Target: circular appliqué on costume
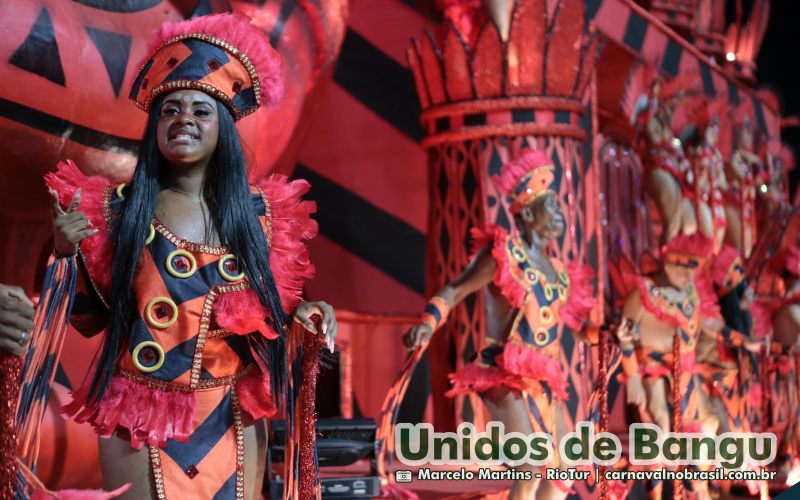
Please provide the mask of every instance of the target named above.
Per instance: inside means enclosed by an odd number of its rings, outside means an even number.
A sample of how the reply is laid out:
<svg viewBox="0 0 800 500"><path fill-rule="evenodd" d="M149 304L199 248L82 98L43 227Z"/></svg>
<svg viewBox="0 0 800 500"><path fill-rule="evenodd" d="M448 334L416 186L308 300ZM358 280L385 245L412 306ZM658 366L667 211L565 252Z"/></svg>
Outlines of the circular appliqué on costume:
<svg viewBox="0 0 800 500"><path fill-rule="evenodd" d="M239 271L238 261L233 254L226 254L219 259L218 264L218 271L224 279L231 282L240 281L244 278L244 273Z"/></svg>
<svg viewBox="0 0 800 500"><path fill-rule="evenodd" d="M514 246L511 251L512 255L517 261L521 262L525 261L527 257L525 253L521 248Z"/></svg>
<svg viewBox="0 0 800 500"><path fill-rule="evenodd" d="M557 289L559 298L562 302L566 302L568 298L568 290L567 286L563 285L559 285Z"/></svg>
<svg viewBox="0 0 800 500"><path fill-rule="evenodd" d="M116 196L121 199L124 199L123 191L124 189L127 185L126 183L121 183L116 187L115 192Z"/></svg>
<svg viewBox="0 0 800 500"><path fill-rule="evenodd" d="M150 223L148 235L145 241L145 245L149 245L154 240L155 236L155 229L152 223L151 225Z"/></svg>
<svg viewBox="0 0 800 500"><path fill-rule="evenodd" d="M552 310L549 306L542 306L539 310L539 318L541 322L544 326L551 326L554 321L554 314Z"/></svg>
<svg viewBox="0 0 800 500"><path fill-rule="evenodd" d="M559 271L558 274L560 280L564 285L568 285L570 281L569 278L568 274L564 271Z"/></svg>
<svg viewBox="0 0 800 500"><path fill-rule="evenodd" d="M143 341L134 348L132 355L132 359L133 363L138 370L144 373L151 373L156 371L163 366L165 359L165 354L163 348L157 343L153 341Z"/></svg>
<svg viewBox="0 0 800 500"><path fill-rule="evenodd" d="M538 327L535 331L533 335L534 344L540 347L543 347L549 344L551 340L551 335L549 330L542 327Z"/></svg>
<svg viewBox="0 0 800 500"><path fill-rule="evenodd" d="M554 298L554 287L548 284L543 287L544 293L545 296L548 301L552 301Z"/></svg>
<svg viewBox="0 0 800 500"><path fill-rule="evenodd" d="M197 271L197 264L194 256L189 252L183 249L176 249L169 254L166 260L166 266L168 273L177 278L184 279L191 277Z"/></svg>
<svg viewBox="0 0 800 500"><path fill-rule="evenodd" d="M533 270L527 270L525 274L526 278L530 284L535 284L538 282L538 278L537 273Z"/></svg>
<svg viewBox="0 0 800 500"><path fill-rule="evenodd" d="M159 329L164 329L173 325L177 319L178 315L178 310L177 306L173 300L167 297L155 297L149 301L145 309L145 318L148 324L153 327Z"/></svg>

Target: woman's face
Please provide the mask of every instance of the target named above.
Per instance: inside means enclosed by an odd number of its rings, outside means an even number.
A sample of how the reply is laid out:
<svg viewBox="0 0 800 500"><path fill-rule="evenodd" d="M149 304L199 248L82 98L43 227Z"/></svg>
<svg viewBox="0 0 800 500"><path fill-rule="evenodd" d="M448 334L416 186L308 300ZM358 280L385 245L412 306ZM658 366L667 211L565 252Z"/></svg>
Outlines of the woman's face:
<svg viewBox="0 0 800 500"><path fill-rule="evenodd" d="M541 236L550 239L554 239L559 237L564 233L566 225L564 216L560 202L555 194L546 194L523 208L520 214L527 229L536 232Z"/></svg>
<svg viewBox="0 0 800 500"><path fill-rule="evenodd" d="M695 272L695 268L675 264L665 263L664 266L664 271L667 278L671 285L678 289L685 290L693 281Z"/></svg>
<svg viewBox="0 0 800 500"><path fill-rule="evenodd" d="M159 110L153 110L159 113L157 136L159 150L171 166L193 166L207 164L216 149L219 132L219 119L217 103L213 98L202 92L195 90L179 90L166 95Z"/></svg>

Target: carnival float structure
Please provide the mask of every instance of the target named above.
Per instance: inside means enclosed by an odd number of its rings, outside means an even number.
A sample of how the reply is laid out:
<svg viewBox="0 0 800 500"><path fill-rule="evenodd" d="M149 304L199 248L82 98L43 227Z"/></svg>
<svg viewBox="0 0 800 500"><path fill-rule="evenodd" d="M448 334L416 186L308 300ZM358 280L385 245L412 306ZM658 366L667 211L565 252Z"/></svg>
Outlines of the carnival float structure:
<svg viewBox="0 0 800 500"><path fill-rule="evenodd" d="M787 171L795 166L790 150L780 142L781 112L776 95L757 86L755 64L769 17L769 0L754 0L749 11L727 12L723 0L297 0L73 0L26 0L0 3L3 29L0 87L0 219L6 229L1 249L0 282L20 284L34 293L51 248L49 206L41 178L61 160L71 158L87 173L123 178L130 173L144 120L121 90L144 52L147 37L161 22L230 9L250 16L284 57L287 96L277 109L260 111L239 124L256 179L275 169L311 181L321 235L310 246L318 277L307 286L306 295L330 297L343 325L339 344L338 415L378 418L383 473L388 475L393 422L430 420L439 430L452 430L464 420L483 426L488 415L476 396L445 397L449 374L470 361L485 334L486 312L480 295L453 310L448 326L408 360L399 336L416 321L425 299L463 270L472 254L471 228L493 224L514 231L507 201L490 179L525 147L542 151L553 161L558 196L565 209L567 228L553 255L585 263L597 270L598 304L588 320L600 337L592 346L564 335L561 360L570 381L565 407L572 423L594 417L609 431L627 433L625 394L609 364L615 353L610 329L620 321L626 273L647 270L660 256L661 245L677 235L703 234L714 240L714 256L730 246L743 261L743 271L755 290L753 338L766 339L759 366L758 425L779 434L786 452L796 456L797 369L793 351L798 331L786 310L796 305L798 227ZM80 427L58 421L54 411L44 417L40 474L51 485L93 487L99 485L95 442ZM91 361L96 344L70 335L58 371L51 406L61 405ZM609 485L574 484L578 497L610 496Z"/></svg>

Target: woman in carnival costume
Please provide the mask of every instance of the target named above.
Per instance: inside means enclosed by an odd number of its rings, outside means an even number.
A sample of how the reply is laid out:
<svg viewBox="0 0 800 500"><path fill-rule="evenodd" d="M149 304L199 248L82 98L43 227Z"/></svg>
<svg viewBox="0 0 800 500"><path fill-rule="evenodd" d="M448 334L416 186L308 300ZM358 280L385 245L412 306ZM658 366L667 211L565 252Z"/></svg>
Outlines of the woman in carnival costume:
<svg viewBox="0 0 800 500"><path fill-rule="evenodd" d="M759 381L760 353L765 346L763 341L753 338L753 320L750 310L754 296L745 274L744 264L738 252L732 246L724 245L711 264L711 274L724 325L718 335L711 335L705 332L700 337L696 348L699 378L704 392L719 423L718 434L730 432L754 432L759 429L762 406ZM730 491L731 481L722 481L710 485L715 490ZM750 481L751 494L757 494L757 483Z"/></svg>
<svg viewBox="0 0 800 500"><path fill-rule="evenodd" d="M716 431L718 424L706 399L699 389L699 381L696 375L696 349L701 329L707 329L709 334L716 336L718 328L708 319L716 316L716 298L708 295L708 287L698 282L702 278L696 271L700 269L704 258L711 255L712 241L699 233L691 236L680 235L673 238L662 249L662 266L655 275L637 277L623 308L623 318L616 332L622 352L622 366L626 383L626 395L628 403L634 405L664 432ZM660 481L650 481L648 485L648 498L661 498L662 485ZM690 486L700 498L706 498L708 494L703 483L695 482Z"/></svg>
<svg viewBox="0 0 800 500"><path fill-rule="evenodd" d="M721 111L727 103L721 99L710 101L703 97L703 101L689 115L689 121L693 124L695 129L689 149L695 183L695 192L687 194L688 198L693 200L697 217L698 229L714 242L713 253L718 254L723 246L727 223L722 198L723 190L727 188L724 159L718 148L721 126Z"/></svg>
<svg viewBox="0 0 800 500"><path fill-rule="evenodd" d="M636 148L640 155L644 169L644 185L648 193L656 203L663 222L662 242L666 242L678 234L692 234L697 228L697 217L692 200L696 189L693 169L686 157L683 144L673 130L672 121L680 100L684 98L688 82L686 78L664 79L651 64L639 64L631 73L627 82L623 106L635 128L636 138Z"/></svg>
<svg viewBox="0 0 800 500"><path fill-rule="evenodd" d="M286 386L291 358L287 359L289 316L316 334L312 316L321 315L321 329L331 347L338 328L331 307L323 302L303 302L300 298L304 281L314 274L304 241L315 236L314 203L300 200L309 184L275 175L250 186L235 121L265 106L274 105L283 94L280 58L263 34L242 15L228 14L203 17L160 27L133 84L131 99L149 116L132 181L115 186L103 177L85 177L72 162L60 164L57 172L46 176L54 201L55 250L59 257L77 255L80 274L71 323L84 335L95 335L105 328L104 345L92 371L64 411L80 422L89 422L100 436L100 455L106 489L132 482L129 498L260 498L266 454L266 421L284 402L292 413Z"/></svg>
<svg viewBox="0 0 800 500"><path fill-rule="evenodd" d="M727 189L723 191L724 206L727 223L727 227L725 239L726 243L737 249L744 258L749 258L757 239L756 214L756 174L762 170L760 158L753 152L754 148L755 132L749 115L744 114L740 109L735 114L742 115L733 126L734 149L726 166Z"/></svg>
<svg viewBox="0 0 800 500"><path fill-rule="evenodd" d="M543 432L553 434L556 444L566 430L560 401L566 398L567 384L560 359L562 336L570 334L566 328L579 333L595 302L590 283L594 272L579 264L566 264L547 255L548 246L564 233L565 222L554 186L554 167L551 160L539 151L523 150L517 159L504 166L496 183L512 199L511 210L520 234L514 235L495 225L484 231L474 228L472 234L477 250L466 270L451 283L442 288L428 303L422 322L411 329L406 336L407 345L419 345L428 341L432 334L445 323L450 310L469 295L483 288L487 306L487 335L475 361L450 376L453 386L447 396L476 392L481 395L493 418L504 423L506 432ZM531 481L516 481L509 498L532 498L537 492L542 498L565 497L570 485L535 479Z"/></svg>

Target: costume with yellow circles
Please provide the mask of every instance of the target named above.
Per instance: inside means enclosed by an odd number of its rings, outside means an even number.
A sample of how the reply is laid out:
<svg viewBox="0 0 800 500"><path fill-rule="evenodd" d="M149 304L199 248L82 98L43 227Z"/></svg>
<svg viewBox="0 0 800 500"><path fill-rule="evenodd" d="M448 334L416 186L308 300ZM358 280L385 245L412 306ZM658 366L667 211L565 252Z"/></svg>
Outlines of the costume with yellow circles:
<svg viewBox="0 0 800 500"><path fill-rule="evenodd" d="M270 310L263 306L235 255L226 247L190 242L174 234L157 216L153 216L131 286L134 305L113 377L98 401L90 395L90 376L73 394L73 401L63 409L78 422L89 422L101 437L116 435L128 439L133 449L148 449L153 488L156 498L244 498L245 454L244 428L252 421L275 414L277 398L272 397L269 368L253 349L252 337L278 338ZM134 84L131 98L145 110L162 94L184 88L206 91L227 107L235 120L256 110L260 104L278 96L270 86L280 85L280 66L265 37L244 18L233 15L204 17L161 28ZM310 185L274 175L251 186L246 204L260 223L269 251L269 265L284 312L289 315L299 303L303 284L314 273L304 241L316 235L317 225L310 217L315 203L300 200ZM77 302L90 295L107 305L111 295L114 222L133 188L98 177L85 177L73 162L65 162L45 180L66 206L80 187L80 209L98 231L81 242L80 257L90 289L77 291ZM86 308L76 307L76 313L86 313Z"/></svg>
<svg viewBox="0 0 800 500"><path fill-rule="evenodd" d="M504 341L486 338L475 360L450 376L453 386L448 395L485 391L491 388L504 386L525 395L533 430L539 432L555 433L555 403L566 398L568 387L561 360L561 340L566 328L579 332L595 303L591 282L593 272L587 267L580 264L566 264L555 258L550 259L556 271L556 279L551 282L530 260L526 245L518 235L512 235L500 227L491 226L485 231L472 229L476 250L489 246L496 265L493 282L505 298L517 311L511 328ZM551 162L542 154L523 151L519 159L503 167L498 184L512 198L511 211L516 213L543 195L553 193L554 174Z"/></svg>

